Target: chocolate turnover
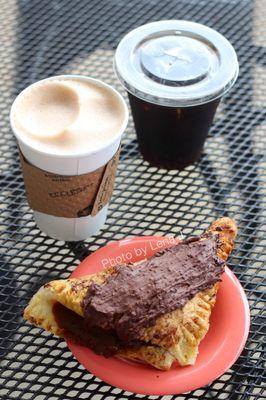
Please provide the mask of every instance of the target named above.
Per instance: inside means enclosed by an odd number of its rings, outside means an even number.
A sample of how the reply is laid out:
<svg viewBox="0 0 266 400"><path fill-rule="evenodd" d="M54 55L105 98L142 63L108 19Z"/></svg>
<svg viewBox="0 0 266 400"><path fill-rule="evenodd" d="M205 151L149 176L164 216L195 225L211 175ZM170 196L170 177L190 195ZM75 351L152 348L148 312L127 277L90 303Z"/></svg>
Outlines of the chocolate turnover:
<svg viewBox="0 0 266 400"><path fill-rule="evenodd" d="M109 333L115 341L109 349L107 343L100 350L92 344L87 344L97 353L108 355L118 352L120 348L141 345L141 335L146 328L154 325L158 317L182 307L197 293L210 287L219 280L225 264L217 255L218 236L209 233L197 238L192 238L155 255L146 261L136 265L116 266L115 271L103 285L93 284L89 287L83 303L83 309L86 325L89 331L97 328Z"/></svg>
<svg viewBox="0 0 266 400"><path fill-rule="evenodd" d="M148 260L136 265L116 266L113 274L109 276L103 286L93 283L89 288L84 299L83 306L84 318L75 313L59 303L55 303L53 307L53 313L58 325L64 331L64 336L92 349L95 353L107 356L119 353L124 347L140 347L143 343L140 337L146 328L154 325L158 317L182 307L197 293L210 287L219 280L225 263L217 257L218 236L209 233L200 237L192 238L182 242L177 245L156 254Z"/></svg>

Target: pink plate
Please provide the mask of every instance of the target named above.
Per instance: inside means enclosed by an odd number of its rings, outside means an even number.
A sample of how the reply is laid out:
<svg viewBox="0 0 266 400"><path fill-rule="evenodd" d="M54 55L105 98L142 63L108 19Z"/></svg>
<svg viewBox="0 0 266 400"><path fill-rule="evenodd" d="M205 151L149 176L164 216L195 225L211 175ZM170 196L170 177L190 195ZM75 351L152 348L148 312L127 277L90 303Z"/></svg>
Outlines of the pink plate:
<svg viewBox="0 0 266 400"><path fill-rule="evenodd" d="M68 341L69 348L78 361L89 371L99 378L111 385L132 392L151 395L162 395L179 394L197 389L212 382L219 377L233 365L243 350L249 332L250 320L249 306L243 289L236 277L230 270L226 268L217 296L217 301L211 317L210 329L200 346L198 357L194 366L180 367L175 363L169 371L160 371L145 364L130 362L114 357L107 358L95 354L88 348L74 344ZM112 243L98 250L86 258L70 276L75 278L95 273L112 264L124 262L134 262L150 256L159 250L173 245L174 239L168 238L147 236L127 239Z"/></svg>

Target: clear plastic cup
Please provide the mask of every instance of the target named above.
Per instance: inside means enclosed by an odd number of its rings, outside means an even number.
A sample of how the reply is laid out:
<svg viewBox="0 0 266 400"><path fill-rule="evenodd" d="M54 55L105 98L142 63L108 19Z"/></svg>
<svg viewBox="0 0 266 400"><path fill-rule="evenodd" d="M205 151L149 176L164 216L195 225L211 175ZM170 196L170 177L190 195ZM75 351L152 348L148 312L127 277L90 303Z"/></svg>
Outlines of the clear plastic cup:
<svg viewBox="0 0 266 400"><path fill-rule="evenodd" d="M121 40L116 51L114 62L114 68L119 79L126 89L128 94L140 149L144 159L154 166L169 169L181 169L192 164L199 159L217 107L221 98L233 86L238 74L238 63L236 54L232 46L227 39L213 29L193 22L178 20L153 22L139 27L129 33Z"/></svg>
<svg viewBox="0 0 266 400"><path fill-rule="evenodd" d="M15 136L16 136L21 153L29 163L45 171L61 175L73 176L85 174L94 171L108 163L116 153L120 145L122 135L126 127L128 120L128 111L126 103L120 94L113 88L105 83L92 78L76 75L62 75L45 79L45 80L62 79L75 79L88 81L92 81L98 85L103 86L112 92L119 100L123 107L124 113L124 117L122 125L115 135L112 136L110 140L105 141L95 150L72 155L61 155L51 154L39 150L26 142L13 122L13 111L16 100L21 94L16 98L11 108L10 117L11 126ZM108 205L107 203L95 216L89 215L84 217L72 218L59 217L54 215L50 215L39 211L33 210L35 220L39 228L48 235L59 240L72 241L76 241L83 240L96 234L103 226L107 217Z"/></svg>

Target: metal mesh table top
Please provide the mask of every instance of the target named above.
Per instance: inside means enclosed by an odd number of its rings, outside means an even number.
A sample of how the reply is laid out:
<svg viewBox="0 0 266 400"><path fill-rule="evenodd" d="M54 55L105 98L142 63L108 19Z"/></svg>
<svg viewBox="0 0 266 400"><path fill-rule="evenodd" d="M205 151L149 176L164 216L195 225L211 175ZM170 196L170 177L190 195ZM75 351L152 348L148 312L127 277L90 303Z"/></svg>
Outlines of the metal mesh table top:
<svg viewBox="0 0 266 400"><path fill-rule="evenodd" d="M263 378L265 354L263 350L263 288L263 258L265 254L265 236L266 228L263 224L263 182L265 142L266 84L266 2L262 0L251 1L247 0L182 0L178 1L158 0L80 0L76 2L69 0L1 0L0 5L1 46L0 83L1 92L0 113L0 209L1 250L0 273L0 348L1 354L0 399L68 400L73 399L86 399L101 400L146 398L155 399L264 399ZM161 19L186 19L209 25L224 34L232 43L238 54L240 65L240 75L236 84L220 105L200 162L180 172L160 170L150 167L139 154L132 118L124 137L114 194L111 203L107 222L100 234L84 242L68 243L53 240L38 230L26 200L16 144L9 125L9 110L14 97L27 85L42 78L63 73L78 73L101 79L125 93L113 74L112 61L114 50L122 36L131 29L147 22ZM136 395L110 386L91 375L74 359L63 341L23 322L22 311L31 296L44 283L57 277L66 278L84 257L110 241L137 235L192 235L202 233L213 219L226 214L235 218L240 228L235 250L229 264L245 289L251 309L251 331L244 351L233 367L221 377L208 386L184 395L163 397Z"/></svg>

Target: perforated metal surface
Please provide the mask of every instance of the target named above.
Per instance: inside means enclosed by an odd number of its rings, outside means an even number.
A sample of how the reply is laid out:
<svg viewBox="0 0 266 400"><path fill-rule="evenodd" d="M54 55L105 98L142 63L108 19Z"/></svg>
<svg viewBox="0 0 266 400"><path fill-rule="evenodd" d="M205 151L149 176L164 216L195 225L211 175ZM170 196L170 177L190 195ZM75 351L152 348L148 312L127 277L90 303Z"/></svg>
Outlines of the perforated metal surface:
<svg viewBox="0 0 266 400"><path fill-rule="evenodd" d="M59 276L65 278L86 255L109 242L132 235L175 234L200 234L215 217L227 214L235 218L239 226L239 235L230 265L246 290L251 308L252 322L250 335L245 350L232 368L209 386L188 394L177 396L164 396L163 400L176 399L265 399L263 388L264 357L263 346L263 287L263 256L265 260L265 227L263 220L265 185L263 190L263 155L265 151L266 61L266 0L248 1L220 1L114 0L68 0L1 0L0 5L0 58L0 83L1 91L0 114L0 164L1 172L0 219L1 245L0 297L0 344L1 358L0 399L66 400L71 399L131 399L148 397L132 394L109 386L92 376L79 365L68 350L64 342L23 322L21 315L24 307L34 292L44 283ZM9 108L16 94L33 81L52 75L64 73L78 73L99 78L113 85L125 95L112 71L112 59L114 50L122 36L131 29L149 21L172 18L187 19L206 24L220 31L232 42L239 56L240 74L238 81L220 106L200 163L179 173L152 168L139 156L132 118L124 138L120 164L107 224L98 236L79 244L59 242L47 237L37 229L26 201L17 148L8 121ZM152 395L150 399L163 398Z"/></svg>

